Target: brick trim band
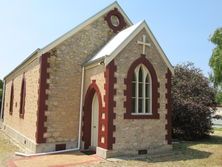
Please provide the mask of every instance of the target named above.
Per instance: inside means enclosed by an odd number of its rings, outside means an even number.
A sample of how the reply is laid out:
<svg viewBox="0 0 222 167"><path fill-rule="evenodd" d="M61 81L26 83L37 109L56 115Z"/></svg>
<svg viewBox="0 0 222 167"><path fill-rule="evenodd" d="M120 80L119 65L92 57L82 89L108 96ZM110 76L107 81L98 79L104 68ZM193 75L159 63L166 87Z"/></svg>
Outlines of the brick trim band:
<svg viewBox="0 0 222 167"><path fill-rule="evenodd" d="M159 116L158 111L159 105L158 101L159 95L158 90L159 84L155 70L153 66L148 59L146 59L145 55L141 54L141 57L135 60L131 65L128 71L127 77L124 81L124 82L126 85L126 89L124 92L125 97L126 95L126 100L124 104L125 109L126 107L126 112L124 115L124 119L159 119ZM139 64L143 64L148 70L151 76L152 82L152 115L132 115L131 112L131 93L132 95L131 88L131 83L133 75L135 69Z"/></svg>
<svg viewBox="0 0 222 167"><path fill-rule="evenodd" d="M112 150L113 147L112 146L115 142L115 137L113 137L113 132L114 132L116 128L114 124L113 126L113 121L116 117L116 115L114 112L114 107L116 106L116 102L114 100L114 95L116 95L116 89L114 88L114 84L115 84L117 80L114 74L116 73L117 68L114 62L114 60L113 60L106 66L106 70L104 74L105 80L105 86L104 84L105 94L104 98L105 104L106 122L106 127L108 127L107 138L107 142L106 149Z"/></svg>
<svg viewBox="0 0 222 167"><path fill-rule="evenodd" d="M48 129L44 126L44 122L47 121L47 117L45 115L45 111L48 110L48 106L46 105L46 101L48 98L48 94L47 96L46 91L49 87L49 84L47 83L47 79L49 79L49 74L47 71L47 70L49 67L48 58L49 60L50 54L51 53L47 52L40 57L40 70L39 87L39 91L38 104L37 121L36 141L38 143L45 143L46 141L46 137L45 139L43 135L47 130Z"/></svg>
<svg viewBox="0 0 222 167"><path fill-rule="evenodd" d="M88 149L91 144L91 126L92 108L92 104L93 98L96 92L98 98L99 108L99 119L98 139L98 144L101 148L101 143L99 139L101 138L101 128L100 126L101 122L100 118L101 120L102 105L102 101L101 94L95 80L92 80L92 82L89 86L86 93L85 98L85 100L83 108L84 113L83 118L83 122L82 133L83 131L82 139L84 142L84 148L87 149Z"/></svg>
<svg viewBox="0 0 222 167"><path fill-rule="evenodd" d="M167 92L165 96L167 100L166 106L167 114L166 113L167 125L166 123L165 128L167 132L167 133L165 137L165 140L166 138L168 144L171 144L172 142L172 122L171 124L172 117L171 119L172 114L172 110L171 105L172 105L171 96L171 82L172 74L170 70L168 68L166 75L166 77L165 75L167 81L165 86L167 90Z"/></svg>

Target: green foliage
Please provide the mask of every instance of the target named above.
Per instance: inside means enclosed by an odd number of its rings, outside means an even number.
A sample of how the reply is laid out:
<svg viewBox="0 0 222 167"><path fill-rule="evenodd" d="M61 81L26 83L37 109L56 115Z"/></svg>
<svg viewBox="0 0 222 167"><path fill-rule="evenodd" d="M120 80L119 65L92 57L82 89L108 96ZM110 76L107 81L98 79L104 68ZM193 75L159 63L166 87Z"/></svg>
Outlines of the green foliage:
<svg viewBox="0 0 222 167"><path fill-rule="evenodd" d="M210 86L209 80L203 75L200 69L195 68L192 63L188 63L183 65L177 65L175 68L175 75L172 80L172 113L173 137L180 138L187 140L192 140L202 138L209 135L212 131L212 127L211 116L215 111L214 104L215 106L215 92L214 88Z"/></svg>
<svg viewBox="0 0 222 167"><path fill-rule="evenodd" d="M210 41L217 46L213 49L212 55L210 59L209 64L212 70L212 73L210 77L213 82L215 86L215 87L220 86L222 85L222 28L218 28L214 33L212 37L211 35Z"/></svg>
<svg viewBox="0 0 222 167"><path fill-rule="evenodd" d="M218 104L222 105L222 91L218 90L216 94L216 100L217 104Z"/></svg>
<svg viewBox="0 0 222 167"><path fill-rule="evenodd" d="M0 78L0 89L3 89L3 82Z"/></svg>

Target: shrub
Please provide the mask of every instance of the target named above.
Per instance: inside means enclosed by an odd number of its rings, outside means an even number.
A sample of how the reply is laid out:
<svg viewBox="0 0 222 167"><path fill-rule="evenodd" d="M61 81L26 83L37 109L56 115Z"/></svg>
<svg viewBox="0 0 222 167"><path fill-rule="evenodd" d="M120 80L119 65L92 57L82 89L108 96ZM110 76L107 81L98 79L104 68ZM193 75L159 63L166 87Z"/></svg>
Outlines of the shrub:
<svg viewBox="0 0 222 167"><path fill-rule="evenodd" d="M218 90L216 94L216 100L217 104L222 105L222 91L220 90Z"/></svg>
<svg viewBox="0 0 222 167"><path fill-rule="evenodd" d="M212 131L212 115L215 111L215 92L214 88L210 85L209 81L202 73L200 69L193 67L195 66L191 63L180 65L175 66L175 74L172 80L172 119L173 133L173 137L180 138L187 140L193 140L202 138L209 135Z"/></svg>

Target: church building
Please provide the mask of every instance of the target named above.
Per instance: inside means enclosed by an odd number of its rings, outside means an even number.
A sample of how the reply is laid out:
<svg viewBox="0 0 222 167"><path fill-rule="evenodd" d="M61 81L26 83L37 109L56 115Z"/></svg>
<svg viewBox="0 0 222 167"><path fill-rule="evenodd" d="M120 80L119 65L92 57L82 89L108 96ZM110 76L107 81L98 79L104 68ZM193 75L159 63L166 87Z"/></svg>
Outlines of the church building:
<svg viewBox="0 0 222 167"><path fill-rule="evenodd" d="M38 153L72 149L77 150L94 150L96 154L104 158L127 154L129 155L150 154L172 150L171 139L171 78L174 72L173 67L164 53L145 21L133 24L118 3L115 2L93 16L43 48L35 51L4 78L3 103L1 111L1 123L2 130L23 148L26 153Z"/></svg>

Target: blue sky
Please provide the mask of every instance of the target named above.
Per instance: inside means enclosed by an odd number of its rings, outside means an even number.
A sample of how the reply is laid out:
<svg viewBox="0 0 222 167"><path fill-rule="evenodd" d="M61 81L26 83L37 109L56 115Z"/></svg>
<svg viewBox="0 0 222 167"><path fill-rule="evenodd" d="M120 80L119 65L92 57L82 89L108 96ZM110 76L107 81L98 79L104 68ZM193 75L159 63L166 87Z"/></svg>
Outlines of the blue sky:
<svg viewBox="0 0 222 167"><path fill-rule="evenodd" d="M222 13L221 8L222 4L221 0L170 0L166 1L162 0L119 0L118 2L134 24L141 20L146 20L149 26L166 54L173 65L189 61L194 63L196 67L201 68L206 76L210 70L208 63L210 57L214 46L209 41L209 36L213 33L215 29L222 26ZM12 0L6 0L0 2L0 76L0 80L19 64L37 48L41 48L51 42L88 18L115 1L112 0L84 0L80 1L66 0Z"/></svg>

